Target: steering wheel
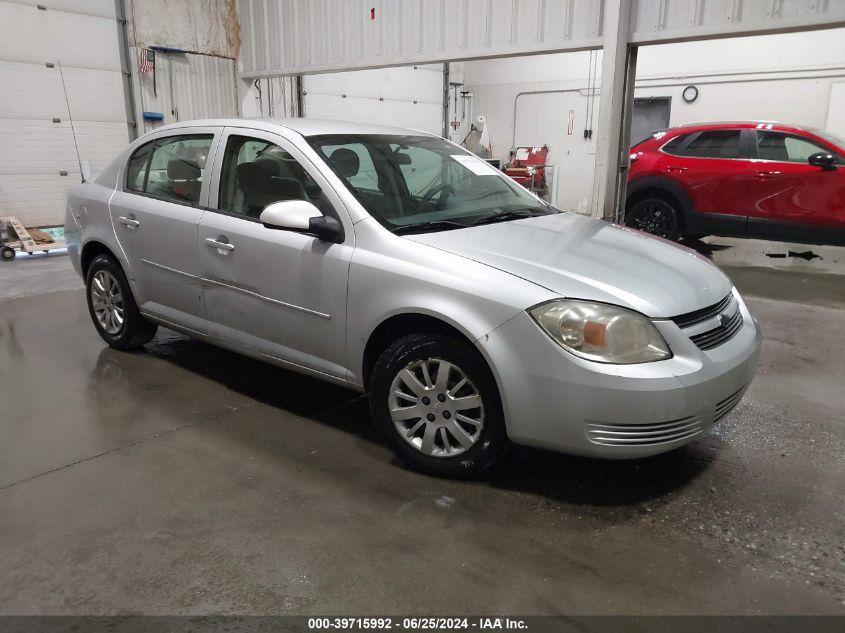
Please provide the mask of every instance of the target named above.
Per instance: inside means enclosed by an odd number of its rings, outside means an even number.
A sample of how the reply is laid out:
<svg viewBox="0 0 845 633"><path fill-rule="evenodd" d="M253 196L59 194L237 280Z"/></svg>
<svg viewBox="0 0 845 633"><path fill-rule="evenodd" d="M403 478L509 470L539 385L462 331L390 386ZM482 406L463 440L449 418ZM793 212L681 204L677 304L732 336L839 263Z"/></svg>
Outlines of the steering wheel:
<svg viewBox="0 0 845 633"><path fill-rule="evenodd" d="M423 197L423 201L430 203L433 197L442 192L446 195L441 197L441 203L444 199L444 198L456 191L454 187L450 184L442 184L433 188L426 193Z"/></svg>

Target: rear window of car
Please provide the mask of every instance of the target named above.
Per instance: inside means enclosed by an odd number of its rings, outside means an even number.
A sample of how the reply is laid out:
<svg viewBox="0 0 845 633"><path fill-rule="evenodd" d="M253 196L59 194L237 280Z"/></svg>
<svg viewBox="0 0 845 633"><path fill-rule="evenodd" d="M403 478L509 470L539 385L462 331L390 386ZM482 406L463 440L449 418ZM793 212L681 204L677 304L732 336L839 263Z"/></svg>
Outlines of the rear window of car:
<svg viewBox="0 0 845 633"><path fill-rule="evenodd" d="M671 154L677 154L678 148L689 138L690 134L683 134L674 138L660 148L665 152Z"/></svg>
<svg viewBox="0 0 845 633"><path fill-rule="evenodd" d="M200 192L213 137L212 133L211 134L182 135L162 138L143 145L134 152L127 164L125 190L150 195L169 201L184 204L195 205L199 202Z"/></svg>
<svg viewBox="0 0 845 633"><path fill-rule="evenodd" d="M681 156L709 158L737 158L741 157L740 146L741 130L737 129L729 130L708 130L695 134L687 134L684 138L692 137L689 142L681 143L671 151L667 150L668 143L663 149L669 153Z"/></svg>

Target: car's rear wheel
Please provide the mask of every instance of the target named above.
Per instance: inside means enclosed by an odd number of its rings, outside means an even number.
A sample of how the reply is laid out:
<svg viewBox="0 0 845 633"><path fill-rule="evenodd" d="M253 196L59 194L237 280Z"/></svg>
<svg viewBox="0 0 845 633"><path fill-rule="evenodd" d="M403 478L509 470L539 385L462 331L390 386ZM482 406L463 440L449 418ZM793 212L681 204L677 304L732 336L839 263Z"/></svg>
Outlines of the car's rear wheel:
<svg viewBox="0 0 845 633"><path fill-rule="evenodd" d="M10 247L4 246L0 248L0 257L5 261L11 261L15 259L16 255L16 251Z"/></svg>
<svg viewBox="0 0 845 633"><path fill-rule="evenodd" d="M110 256L103 254L94 258L89 267L86 276L86 294L88 309L96 330L107 344L116 349L125 350L139 347L152 339L156 332L157 326L144 319L138 309L125 275L120 265Z"/></svg>
<svg viewBox="0 0 845 633"><path fill-rule="evenodd" d="M401 460L416 470L434 475L458 478L476 477L485 471L502 455L508 444L499 393L491 372L478 352L465 342L438 333L407 335L392 343L383 353L374 367L370 387L370 407L377 429Z"/></svg>
<svg viewBox="0 0 845 633"><path fill-rule="evenodd" d="M681 237L682 229L682 222L680 210L675 203L666 198L657 196L649 196L635 200L630 204L626 212L626 225L660 237L675 241Z"/></svg>

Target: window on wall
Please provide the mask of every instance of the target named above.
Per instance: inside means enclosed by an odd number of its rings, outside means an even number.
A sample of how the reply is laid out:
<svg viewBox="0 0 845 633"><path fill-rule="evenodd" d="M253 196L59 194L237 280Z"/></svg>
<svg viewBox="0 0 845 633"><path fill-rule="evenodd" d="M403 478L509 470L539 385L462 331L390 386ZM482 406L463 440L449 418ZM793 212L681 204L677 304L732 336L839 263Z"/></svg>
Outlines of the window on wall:
<svg viewBox="0 0 845 633"><path fill-rule="evenodd" d="M134 152L127 165L126 190L152 195L176 203L195 205L199 202L202 183L206 171L207 161L213 138L213 134L170 136L145 144Z"/></svg>
<svg viewBox="0 0 845 633"><path fill-rule="evenodd" d="M319 186L300 164L287 151L268 141L242 136L232 136L228 139L223 160L218 207L222 210L257 219L265 207L275 202L289 200L306 200L323 209L327 203Z"/></svg>
<svg viewBox="0 0 845 633"><path fill-rule="evenodd" d="M713 158L740 158L740 144L741 130L708 130L700 133L687 144L684 148L677 151L676 153L683 156Z"/></svg>
<svg viewBox="0 0 845 633"><path fill-rule="evenodd" d="M769 131L757 131L757 155L758 159L789 162L807 162L810 155L820 152L830 153L827 149L807 139L779 132Z"/></svg>

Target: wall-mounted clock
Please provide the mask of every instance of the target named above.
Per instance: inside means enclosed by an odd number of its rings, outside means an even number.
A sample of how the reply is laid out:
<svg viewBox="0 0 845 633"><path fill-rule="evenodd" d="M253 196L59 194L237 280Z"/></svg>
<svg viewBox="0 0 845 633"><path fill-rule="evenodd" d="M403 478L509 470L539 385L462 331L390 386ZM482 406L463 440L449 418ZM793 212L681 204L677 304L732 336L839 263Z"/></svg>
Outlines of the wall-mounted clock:
<svg viewBox="0 0 845 633"><path fill-rule="evenodd" d="M691 85L684 88L682 95L683 100L687 103L692 103L698 98L699 92L697 86Z"/></svg>

